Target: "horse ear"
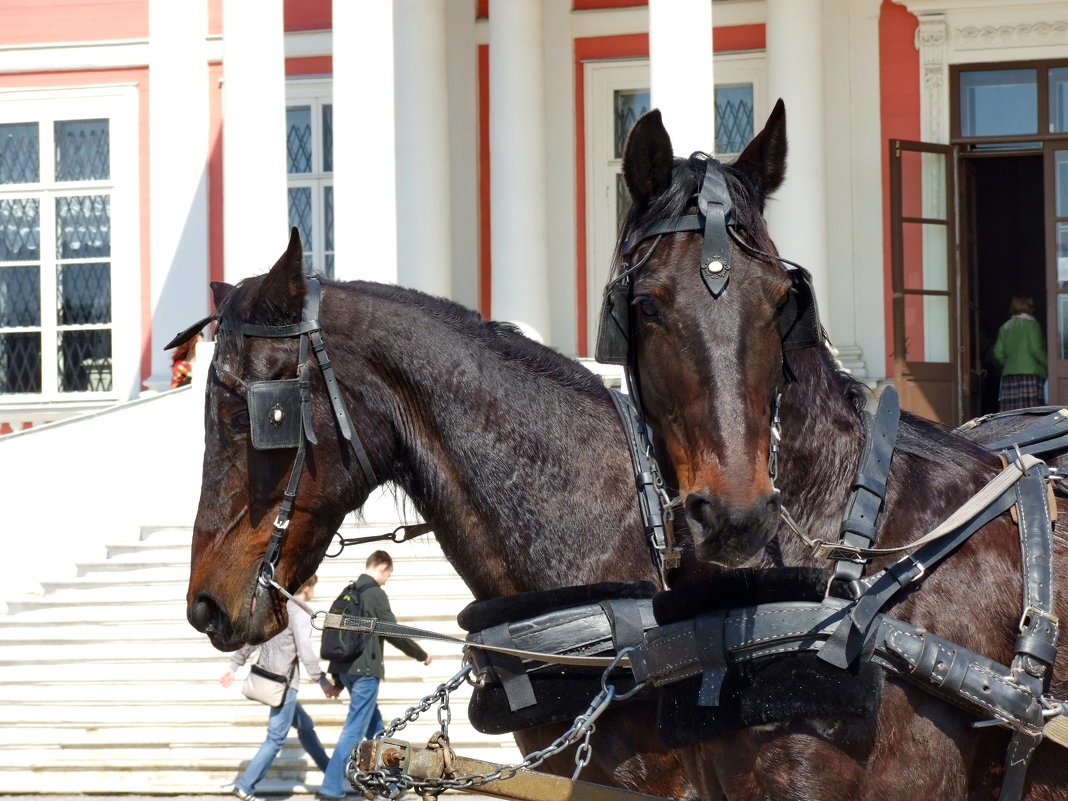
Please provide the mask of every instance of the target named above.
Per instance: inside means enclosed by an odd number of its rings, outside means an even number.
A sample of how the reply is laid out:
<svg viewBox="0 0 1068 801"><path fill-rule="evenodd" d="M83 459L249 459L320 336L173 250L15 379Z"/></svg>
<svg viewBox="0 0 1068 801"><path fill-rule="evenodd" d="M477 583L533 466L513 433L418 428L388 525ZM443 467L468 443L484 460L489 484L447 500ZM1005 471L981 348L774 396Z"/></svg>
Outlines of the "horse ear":
<svg viewBox="0 0 1068 801"><path fill-rule="evenodd" d="M673 164L673 155L671 141L663 124L661 113L657 108L640 117L629 134L624 148L623 176L634 203L642 203L663 192L670 186Z"/></svg>
<svg viewBox="0 0 1068 801"><path fill-rule="evenodd" d="M761 202L780 187L785 177L787 148L785 106L781 97L776 103L764 127L749 143L734 163L735 168L749 175L762 192Z"/></svg>
<svg viewBox="0 0 1068 801"><path fill-rule="evenodd" d="M261 284L257 296L258 301L265 305L280 307L295 314L299 314L306 290L302 243L298 229L293 226L287 249L273 266Z"/></svg>
<svg viewBox="0 0 1068 801"><path fill-rule="evenodd" d="M212 292L214 309L219 309L225 299L234 288L234 286L228 283L220 281L211 281L210 286Z"/></svg>

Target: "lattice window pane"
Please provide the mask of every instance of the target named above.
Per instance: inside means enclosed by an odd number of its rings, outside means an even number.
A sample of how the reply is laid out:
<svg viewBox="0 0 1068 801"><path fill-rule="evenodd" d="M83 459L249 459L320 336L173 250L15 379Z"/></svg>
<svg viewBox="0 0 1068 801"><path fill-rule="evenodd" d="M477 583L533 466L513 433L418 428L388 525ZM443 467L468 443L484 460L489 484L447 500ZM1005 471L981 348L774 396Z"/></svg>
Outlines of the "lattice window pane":
<svg viewBox="0 0 1068 801"><path fill-rule="evenodd" d="M614 158L621 158L628 134L640 116L650 110L651 101L649 89L643 90L615 90L614 95L614 137L615 145Z"/></svg>
<svg viewBox="0 0 1068 801"><path fill-rule="evenodd" d="M325 275L329 278L333 278L335 274L334 269L334 220L333 189L332 185L326 185L323 190L324 241Z"/></svg>
<svg viewBox="0 0 1068 801"><path fill-rule="evenodd" d="M40 235L39 202L36 198L14 198L12 199L0 199L0 262L9 261L36 261L40 259Z"/></svg>
<svg viewBox="0 0 1068 801"><path fill-rule="evenodd" d="M106 329L59 331L58 356L58 366L59 388L61 392L93 392L110 391L112 387L112 362L111 331Z"/></svg>
<svg viewBox="0 0 1068 801"><path fill-rule="evenodd" d="M61 197L56 199L57 249L60 258L98 258L110 256L110 195L85 195L83 196Z"/></svg>
<svg viewBox="0 0 1068 801"><path fill-rule="evenodd" d="M40 301L40 277L38 265L31 266L0 267L0 327L6 328L39 326L41 322L40 317L41 306Z"/></svg>
<svg viewBox="0 0 1068 801"><path fill-rule="evenodd" d="M85 120L57 121L55 125L56 180L64 181L104 180L110 178L110 158L109 121L105 119Z"/></svg>
<svg viewBox="0 0 1068 801"><path fill-rule="evenodd" d="M332 172L333 167L332 158L333 141L332 118L332 104L325 104L322 109L323 147L323 166L322 168L324 172Z"/></svg>
<svg viewBox="0 0 1068 801"><path fill-rule="evenodd" d="M288 193L289 219L290 225L298 228L304 250L305 269L310 274L313 270L313 242L312 237L313 229L312 196L310 187L289 188Z"/></svg>
<svg viewBox="0 0 1068 801"><path fill-rule="evenodd" d="M68 264L59 266L57 272L57 321L61 325L107 324L111 322L111 286L110 263L93 263L91 264Z"/></svg>
<svg viewBox="0 0 1068 801"><path fill-rule="evenodd" d="M0 394L40 393L42 386L41 353L41 334L37 332L9 332L0 334Z"/></svg>
<svg viewBox="0 0 1068 801"><path fill-rule="evenodd" d="M715 128L716 134L715 153L720 154L739 153L752 138L754 134L753 125L753 88L751 84L746 85L715 87Z"/></svg>
<svg viewBox="0 0 1068 801"><path fill-rule="evenodd" d="M0 124L0 184L37 183L40 178L39 155L39 129L37 123Z"/></svg>
<svg viewBox="0 0 1068 801"><path fill-rule="evenodd" d="M311 110L309 106L287 108L286 112L287 122L287 168L289 173L310 173L312 169L312 151Z"/></svg>

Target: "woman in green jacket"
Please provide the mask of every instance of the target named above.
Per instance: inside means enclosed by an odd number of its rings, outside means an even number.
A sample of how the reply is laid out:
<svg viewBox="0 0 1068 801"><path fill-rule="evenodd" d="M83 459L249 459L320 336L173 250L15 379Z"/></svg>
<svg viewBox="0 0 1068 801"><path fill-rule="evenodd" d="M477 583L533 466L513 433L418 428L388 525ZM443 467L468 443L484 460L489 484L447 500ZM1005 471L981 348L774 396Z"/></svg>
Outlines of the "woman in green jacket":
<svg viewBox="0 0 1068 801"><path fill-rule="evenodd" d="M1042 405L1044 401L1044 384L1047 374L1047 357L1044 339L1040 326L1034 316L1034 303L1031 297L1015 296L1010 303L1010 319L1000 327L993 351L993 357L1003 366L999 394L999 406L1001 411L1013 410Z"/></svg>

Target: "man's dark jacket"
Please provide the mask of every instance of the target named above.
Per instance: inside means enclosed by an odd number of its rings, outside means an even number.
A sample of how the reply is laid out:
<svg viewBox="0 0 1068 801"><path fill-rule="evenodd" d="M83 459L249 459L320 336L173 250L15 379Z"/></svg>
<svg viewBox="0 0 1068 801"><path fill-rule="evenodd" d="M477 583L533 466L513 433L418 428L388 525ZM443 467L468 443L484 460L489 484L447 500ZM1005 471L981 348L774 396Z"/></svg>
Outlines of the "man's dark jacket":
<svg viewBox="0 0 1068 801"><path fill-rule="evenodd" d="M328 670L334 674L347 674L384 678L383 639L387 639L391 644L418 661L426 661L427 653L411 639L379 636L370 636L365 648L358 658L350 663L330 662ZM356 581L356 590L360 595L363 606L363 616L375 618L385 622L396 623L396 619L392 612L387 595L372 577L362 573Z"/></svg>

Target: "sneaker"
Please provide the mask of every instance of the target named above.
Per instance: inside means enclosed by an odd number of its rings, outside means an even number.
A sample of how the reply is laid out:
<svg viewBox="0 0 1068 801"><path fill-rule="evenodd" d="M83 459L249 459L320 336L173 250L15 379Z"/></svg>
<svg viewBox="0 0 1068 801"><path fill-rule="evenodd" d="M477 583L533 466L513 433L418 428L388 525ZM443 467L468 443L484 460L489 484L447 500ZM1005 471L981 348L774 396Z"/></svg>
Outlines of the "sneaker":
<svg viewBox="0 0 1068 801"><path fill-rule="evenodd" d="M262 801L259 797L247 792L238 786L234 786L232 790L233 795L242 801Z"/></svg>

